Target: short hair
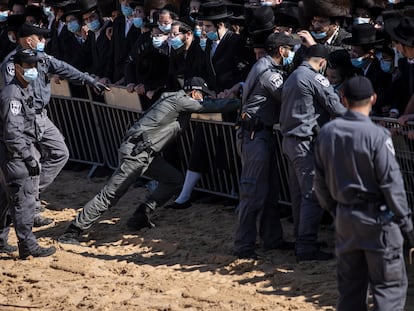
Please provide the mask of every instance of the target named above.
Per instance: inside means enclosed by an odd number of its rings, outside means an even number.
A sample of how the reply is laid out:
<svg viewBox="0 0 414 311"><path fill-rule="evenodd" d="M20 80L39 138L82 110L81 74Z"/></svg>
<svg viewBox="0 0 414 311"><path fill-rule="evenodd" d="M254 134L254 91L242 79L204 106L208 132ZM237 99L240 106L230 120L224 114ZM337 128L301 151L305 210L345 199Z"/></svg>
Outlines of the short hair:
<svg viewBox="0 0 414 311"><path fill-rule="evenodd" d="M349 108L363 107L364 106L369 105L371 101L371 97L369 98L368 98L360 100L352 100L348 98L346 98Z"/></svg>
<svg viewBox="0 0 414 311"><path fill-rule="evenodd" d="M179 26L179 32L183 33L183 34L185 33L192 32L192 28L188 25L180 21L174 21L171 25L172 27L177 26Z"/></svg>

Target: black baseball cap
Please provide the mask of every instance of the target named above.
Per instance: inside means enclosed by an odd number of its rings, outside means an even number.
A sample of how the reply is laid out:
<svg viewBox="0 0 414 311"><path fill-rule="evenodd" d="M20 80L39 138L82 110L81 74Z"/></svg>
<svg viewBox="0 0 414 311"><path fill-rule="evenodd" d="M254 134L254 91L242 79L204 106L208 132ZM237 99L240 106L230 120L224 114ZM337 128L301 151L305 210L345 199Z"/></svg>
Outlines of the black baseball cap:
<svg viewBox="0 0 414 311"><path fill-rule="evenodd" d="M367 78L363 76L358 76L350 79L346 82L343 88L343 96L348 99L357 101L367 99L371 97L374 93L373 87L371 81Z"/></svg>
<svg viewBox="0 0 414 311"><path fill-rule="evenodd" d="M13 56L13 62L19 64L25 63L29 64L38 62L41 58L36 51L29 49L23 49L25 50L20 50L16 52Z"/></svg>
<svg viewBox="0 0 414 311"><path fill-rule="evenodd" d="M33 24L25 22L20 28L19 33L19 37L21 38L28 37L34 34L36 35L45 37L46 36L49 34L49 29L40 27L40 26Z"/></svg>
<svg viewBox="0 0 414 311"><path fill-rule="evenodd" d="M324 45L320 44L316 44L307 48L307 49L305 52L305 58L314 57L318 57L326 59L330 58L329 57L329 53L328 48Z"/></svg>
<svg viewBox="0 0 414 311"><path fill-rule="evenodd" d="M200 91L208 95L213 96L215 95L215 92L210 90L208 87L208 86L204 79L200 77L193 77L186 80L185 80L183 88L186 91L190 91L195 90Z"/></svg>
<svg viewBox="0 0 414 311"><path fill-rule="evenodd" d="M302 41L299 36L290 34L288 35L282 32L278 33L272 33L267 37L265 45L266 49L274 49L279 47L280 46L295 46L293 45L301 44Z"/></svg>

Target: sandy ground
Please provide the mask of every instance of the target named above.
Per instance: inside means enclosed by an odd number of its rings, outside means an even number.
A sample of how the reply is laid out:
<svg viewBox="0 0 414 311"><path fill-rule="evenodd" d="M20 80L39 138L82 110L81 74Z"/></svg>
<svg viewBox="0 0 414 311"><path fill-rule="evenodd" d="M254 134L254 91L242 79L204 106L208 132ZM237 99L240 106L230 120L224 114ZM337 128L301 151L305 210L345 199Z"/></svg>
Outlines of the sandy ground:
<svg viewBox="0 0 414 311"><path fill-rule="evenodd" d="M44 194L42 198L50 202L50 210L46 210L45 215L55 219L55 223L45 228L35 229L41 245L55 245L58 249L55 255L45 258L33 258L23 261L1 253L0 311L23 310L153 310L164 311L187 310L243 310L252 311L305 310L334 310L337 296L335 276L335 261L319 263L309 262L297 264L292 252L274 251L264 253L261 260L240 260L232 255L232 246L236 220L233 206L224 206L218 197L208 204L198 202L186 211L158 209L153 217L157 228L133 232L126 229L125 222L145 195L145 188L131 188L115 208L106 213L100 222L91 228L84 236L80 246L59 244L56 239L65 229L81 207L102 187L107 177L85 179L87 171L75 172L66 170L62 172L55 182ZM410 285L406 310L414 310L414 267L408 267ZM325 240L331 248L333 244L331 231L322 229L321 240ZM292 225L284 219L287 240L291 240ZM9 239L12 244L16 243L14 232Z"/></svg>

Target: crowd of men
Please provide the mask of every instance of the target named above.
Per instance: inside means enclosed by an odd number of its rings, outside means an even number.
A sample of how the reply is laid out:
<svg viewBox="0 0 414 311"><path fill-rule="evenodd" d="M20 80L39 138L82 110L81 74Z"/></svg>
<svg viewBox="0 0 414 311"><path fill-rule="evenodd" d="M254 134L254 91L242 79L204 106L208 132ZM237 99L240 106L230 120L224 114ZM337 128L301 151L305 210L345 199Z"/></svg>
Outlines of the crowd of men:
<svg viewBox="0 0 414 311"><path fill-rule="evenodd" d="M47 105L50 99L50 80L68 79L73 82L92 85L98 96L110 85L120 85L139 95L146 112L128 131L119 149L120 163L107 185L87 204L58 240L63 243L78 243L83 231L87 229L109 208L113 206L139 176L145 174L159 181L158 188L136 209L127 226L136 230L155 227L150 215L156 207L164 205L173 195L178 194L170 209L185 209L191 206L191 192L209 165L205 157L206 143L197 129L188 170L184 179L170 163L174 158L162 158L157 154L174 144L174 140L186 127L190 112L222 112L224 120L237 123L237 145L242 165L239 187L238 224L233 250L238 258L257 259L257 234L264 251L274 249L295 251L297 261L330 260L333 254L322 251L318 236L318 228L325 209L332 214L337 228L336 247L338 262L339 310L349 310L350 297L359 296L362 310L369 281L375 298L376 310L402 310L407 282L404 268L402 231L411 246L414 242L411 214L389 133L370 123L369 115L396 118L401 125L414 118L414 1L332 1L305 0L301 1L210 1L126 0L112 1L72 0L64 1L9 0L0 2L0 85L1 89L0 152L1 187L0 196L0 251L11 253L18 249L7 242L10 223L15 226L20 258L50 256L56 249L39 247L32 231L33 226L49 225L52 221L41 216L40 193L50 185L68 160L68 150L60 132L47 116ZM280 124L284 152L288 162L295 241L285 241L280 220L279 194L280 178L277 168L274 124ZM225 152L222 135L215 133L213 138ZM73 85L73 92L81 97L82 90ZM363 279L357 286L350 289L355 278ZM388 241L378 242L385 230ZM396 299L383 302L388 293Z"/></svg>

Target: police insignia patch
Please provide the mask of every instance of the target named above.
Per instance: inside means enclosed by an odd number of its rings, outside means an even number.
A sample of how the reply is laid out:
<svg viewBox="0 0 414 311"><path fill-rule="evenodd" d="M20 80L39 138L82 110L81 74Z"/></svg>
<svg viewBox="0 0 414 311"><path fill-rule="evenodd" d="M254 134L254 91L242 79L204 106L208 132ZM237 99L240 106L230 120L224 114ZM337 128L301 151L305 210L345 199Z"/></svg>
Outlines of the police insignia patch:
<svg viewBox="0 0 414 311"><path fill-rule="evenodd" d="M387 138L386 142L385 143L385 144L387 148L393 155L394 157L395 155L395 151L393 143L391 138Z"/></svg>
<svg viewBox="0 0 414 311"><path fill-rule="evenodd" d="M269 79L271 84L275 86L277 88L279 88L283 83L283 78L280 74L276 73L275 73L271 75Z"/></svg>
<svg viewBox="0 0 414 311"><path fill-rule="evenodd" d="M317 81L325 87L328 87L330 84L328 79L322 75L321 74L317 74L315 77L316 82Z"/></svg>
<svg viewBox="0 0 414 311"><path fill-rule="evenodd" d="M14 63L11 62L7 64L6 67L7 74L9 74L11 76L15 76L15 70Z"/></svg>
<svg viewBox="0 0 414 311"><path fill-rule="evenodd" d="M21 109L22 106L20 102L15 100L12 100L10 103L10 110L13 115L18 115L20 113Z"/></svg>

